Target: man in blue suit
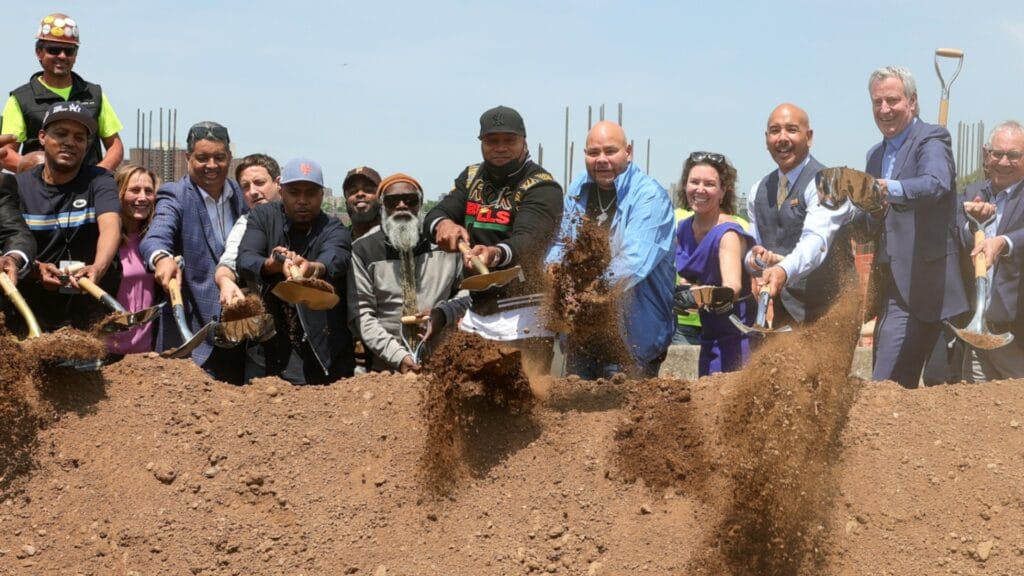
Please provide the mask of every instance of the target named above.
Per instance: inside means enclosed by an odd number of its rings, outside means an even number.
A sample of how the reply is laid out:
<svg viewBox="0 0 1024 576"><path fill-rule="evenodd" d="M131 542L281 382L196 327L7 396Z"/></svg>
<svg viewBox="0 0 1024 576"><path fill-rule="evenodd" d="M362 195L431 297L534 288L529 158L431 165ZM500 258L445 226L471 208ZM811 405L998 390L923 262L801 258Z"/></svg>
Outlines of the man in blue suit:
<svg viewBox="0 0 1024 576"><path fill-rule="evenodd" d="M868 82L875 122L885 139L868 151L866 171L876 177L885 195L885 208L867 217L869 226L878 232L874 261L878 319L875 327L873 380L892 380L908 388L917 388L925 361L941 330L941 321L967 310L966 297L957 259L957 238L954 232L957 203L950 134L944 127L926 123L919 118L916 84L910 72L902 67L890 66L873 71Z"/></svg>
<svg viewBox="0 0 1024 576"><path fill-rule="evenodd" d="M186 158L188 163L188 174L177 182L164 184L158 191L156 210L151 226L141 244L142 257L154 271L156 280L166 290L170 281L175 278L180 282L185 311L190 329L194 332L220 315L219 291L214 281L214 272L224 249L224 242L236 219L247 211L243 196L237 184L227 178L231 159L228 130L216 122L200 122L190 128L187 138ZM203 342L192 353L193 360L216 379L239 384L243 381L244 351L241 347L234 349L215 348L208 342ZM162 350L180 345L182 341L169 307L165 307L157 342L157 349ZM175 262L173 255L182 255L183 270Z"/></svg>
<svg viewBox="0 0 1024 576"><path fill-rule="evenodd" d="M1015 121L1008 121L995 126L985 147L985 167L990 179L971 184L965 191L964 212L959 213L959 227L964 243L972 256L984 251L989 268L990 288L989 301L985 319L991 331L998 334L1009 332L1015 337L1009 345L993 350L973 350L965 365L965 376L972 381L1017 378L1024 378L1024 292L1021 285L1021 279L1024 269L1024 191L1024 126ZM979 222L988 224L985 229L987 239L978 247L973 240L973 227L968 227L964 213L970 214Z"/></svg>

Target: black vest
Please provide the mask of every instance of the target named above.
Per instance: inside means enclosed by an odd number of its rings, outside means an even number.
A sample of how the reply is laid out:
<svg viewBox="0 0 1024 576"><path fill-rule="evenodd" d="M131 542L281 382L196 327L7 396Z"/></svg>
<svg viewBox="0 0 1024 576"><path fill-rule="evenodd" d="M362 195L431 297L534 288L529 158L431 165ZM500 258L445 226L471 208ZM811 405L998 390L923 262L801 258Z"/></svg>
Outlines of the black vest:
<svg viewBox="0 0 1024 576"><path fill-rule="evenodd" d="M790 184L789 192L780 210L776 206L779 181L779 171L774 171L761 181L756 192L754 207L757 229L762 245L773 252L780 254L789 254L799 241L807 211L804 194L806 188L824 167L811 156L797 180ZM841 230L833 240L823 264L801 280L788 283L782 292L781 303L789 314L798 322L810 322L822 316L837 298L844 281L855 277L853 253L849 233L845 230Z"/></svg>
<svg viewBox="0 0 1024 576"><path fill-rule="evenodd" d="M13 90L10 95L16 98L24 119L27 140L22 144L20 154L24 155L42 149L38 136L47 111L53 104L64 101L61 97L44 86L39 80L43 72L37 72L30 78L29 82ZM100 86L86 81L76 74L72 72L72 85L68 100L78 102L98 123L102 104L102 90ZM93 134L84 158L82 166L96 165L103 158L98 134Z"/></svg>

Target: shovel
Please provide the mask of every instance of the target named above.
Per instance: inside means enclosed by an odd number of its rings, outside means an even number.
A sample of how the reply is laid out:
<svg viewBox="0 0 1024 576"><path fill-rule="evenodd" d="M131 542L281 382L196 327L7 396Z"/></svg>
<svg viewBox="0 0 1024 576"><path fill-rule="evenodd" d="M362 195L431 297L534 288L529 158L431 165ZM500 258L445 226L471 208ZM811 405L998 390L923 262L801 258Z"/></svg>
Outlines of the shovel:
<svg viewBox="0 0 1024 576"><path fill-rule="evenodd" d="M768 325L766 318L770 298L767 285L762 286L758 296L758 308L754 326L747 326L734 314L730 314L729 318L733 325L744 334L755 333L764 335L791 332L792 328L789 325L778 328L773 328Z"/></svg>
<svg viewBox="0 0 1024 576"><path fill-rule="evenodd" d="M478 273L463 280L460 287L470 291L484 291L491 288L504 286L515 280L523 283L525 279L520 265L507 269L491 272L477 256L471 256L471 264ZM460 239L457 246L461 252L468 256L470 249L467 243Z"/></svg>
<svg viewBox="0 0 1024 576"><path fill-rule="evenodd" d="M127 330L154 320L158 315L164 303L136 312L129 312L114 298L88 278L84 276L78 279L79 286L115 313L103 319L99 329L104 333L113 333ZM72 273L84 267L84 265L79 265L68 268L67 272Z"/></svg>
<svg viewBox="0 0 1024 576"><path fill-rule="evenodd" d="M296 305L304 305L312 310L328 310L335 307L340 300L333 287L324 280L303 278L297 266L289 266L290 279L280 282L272 289L272 293L285 302ZM281 252L276 252L273 257L282 262L286 259Z"/></svg>
<svg viewBox="0 0 1024 576"><path fill-rule="evenodd" d="M27 326L28 334L22 345L28 347L33 354L45 352L43 362L58 367L69 367L84 372L97 371L102 365L102 358L96 357L89 357L59 356L59 352L54 352L54 348L66 348L67 341L50 340L50 335L43 335L35 315L28 306L20 292L6 274L0 272L0 286L22 316ZM75 349L80 345L79 336L75 336ZM84 335L80 338L87 338L91 340L91 336Z"/></svg>
<svg viewBox="0 0 1024 576"><path fill-rule="evenodd" d="M976 290L975 310L973 318L965 328L958 329L947 321L945 323L961 341L974 348L984 350L993 350L1010 344L1014 338L1012 333L998 334L990 334L985 319L985 314L987 307L988 283L987 270L987 260L983 252L979 252L974 259ZM984 226L994 220L995 215L982 225L968 213L967 217L978 227L975 233L975 246L979 246L985 239Z"/></svg>
<svg viewBox="0 0 1024 576"><path fill-rule="evenodd" d="M267 313L259 313L231 320L218 322L214 328L214 344L219 347L226 348L232 348L246 340L252 340L260 342L265 342L276 335L276 331L273 316ZM243 301L242 297L237 299L230 304L235 305Z"/></svg>
<svg viewBox="0 0 1024 576"><path fill-rule="evenodd" d="M185 316L180 286L178 279L173 278L169 281L168 290L171 300L173 315L184 343L176 348L170 348L164 351L160 355L165 358L187 358L193 350L203 342L215 323L211 321L194 334L190 330Z"/></svg>
<svg viewBox="0 0 1024 576"><path fill-rule="evenodd" d="M28 338L38 338L41 334L41 330L34 314L29 307L21 294L6 273L0 272L0 285L8 298L14 305L24 319L28 329Z"/></svg>
<svg viewBox="0 0 1024 576"><path fill-rule="evenodd" d="M416 346L413 346L406 337L407 330L415 331L418 326L425 324L429 325L430 319L429 315L407 315L400 318L401 325L400 330L400 336L406 348L412 352L414 362L419 366L421 353L426 340L421 337Z"/></svg>
<svg viewBox="0 0 1024 576"><path fill-rule="evenodd" d="M963 50L952 48L939 48L935 50L934 66L942 87L939 111L938 124L944 127L947 125L948 115L948 104L950 88L952 84L956 79L960 72L963 62ZM954 58L958 59L958 63L955 72L947 83L943 77L939 64L939 57Z"/></svg>

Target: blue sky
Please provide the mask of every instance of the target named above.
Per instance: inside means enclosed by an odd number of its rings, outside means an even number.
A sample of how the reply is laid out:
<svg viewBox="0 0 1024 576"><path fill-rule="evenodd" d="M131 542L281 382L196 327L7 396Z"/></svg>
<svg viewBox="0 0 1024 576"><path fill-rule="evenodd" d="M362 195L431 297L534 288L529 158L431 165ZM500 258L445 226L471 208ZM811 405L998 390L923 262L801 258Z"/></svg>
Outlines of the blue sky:
<svg viewBox="0 0 1024 576"><path fill-rule="evenodd" d="M815 133L813 152L824 164L863 166L865 151L880 138L871 116L865 80L874 68L892 63L909 67L918 79L922 118L935 122L941 92L932 59L938 46L964 49L964 69L952 88L949 123L985 121L987 127L1009 118L1024 120L1024 10L1019 2L879 1L703 2L567 0L387 2L337 2L70 0L63 3L23 2L5 4L0 50L4 57L2 83L11 90L38 69L32 46L37 23L47 12L64 11L79 21L83 44L75 70L104 88L123 121L125 145L135 146L136 111L177 107L179 143L193 122L210 119L228 125L238 155L266 151L282 162L300 155L322 162L329 185L337 189L348 168L366 163L386 174L401 170L421 180L429 198L443 195L464 165L479 161L478 120L481 111L498 104L513 106L525 116L532 154L543 143L545 166L561 181L566 107L570 107L570 138L576 142L575 172L582 170L582 147L587 128L587 106L606 106L606 117L614 119L621 101L627 135L636 142L634 161L647 165L647 139L651 139L650 172L667 187L678 179L683 160L693 150L721 151L738 168L741 192L774 167L764 147L764 124L773 106L791 100L808 110ZM943 70L948 79L954 61L945 60Z"/></svg>

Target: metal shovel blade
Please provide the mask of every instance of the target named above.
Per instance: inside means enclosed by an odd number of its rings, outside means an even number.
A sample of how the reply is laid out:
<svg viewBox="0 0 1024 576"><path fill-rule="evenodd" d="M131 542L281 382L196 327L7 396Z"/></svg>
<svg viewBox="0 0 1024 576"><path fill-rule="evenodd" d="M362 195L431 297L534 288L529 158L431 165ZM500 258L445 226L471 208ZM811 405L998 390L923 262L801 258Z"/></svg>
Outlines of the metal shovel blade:
<svg viewBox="0 0 1024 576"><path fill-rule="evenodd" d="M756 333L764 335L791 332L792 328L788 325L777 328L771 328L767 326L767 310L769 302L769 294L767 290L763 290L759 293L758 300L758 307L756 319L754 325L750 326L745 325L735 314L730 314L729 318L733 325L744 334Z"/></svg>
<svg viewBox="0 0 1024 576"><path fill-rule="evenodd" d="M514 267L502 270L492 271L485 274L478 274L464 279L459 287L471 291L483 291L491 288L504 286L515 280L521 282L525 281L525 277L520 266L514 266Z"/></svg>
<svg viewBox="0 0 1024 576"><path fill-rule="evenodd" d="M946 322L946 325L950 327L958 338L970 346L977 349L984 350L992 350L1000 348L1013 342L1014 338L1013 333L996 334L992 334L986 331L973 331L966 328L962 329L957 328Z"/></svg>
<svg viewBox="0 0 1024 576"><path fill-rule="evenodd" d="M340 299L336 293L330 292L304 284L299 280L287 280L278 283L272 290L273 294L282 300L291 304L303 305L312 310L327 310L333 308L339 303Z"/></svg>
<svg viewBox="0 0 1024 576"><path fill-rule="evenodd" d="M176 348L171 348L166 350L159 355L164 358L186 358L190 356L191 352L203 342L216 323L210 322L204 326L194 334L193 334L180 346Z"/></svg>
<svg viewBox="0 0 1024 576"><path fill-rule="evenodd" d="M128 312L108 318L102 327L102 332L107 333L112 333L124 331L144 324L153 320L158 316L165 303L163 302L155 306L136 312Z"/></svg>
<svg viewBox="0 0 1024 576"><path fill-rule="evenodd" d="M214 342L218 347L231 348L246 340L264 342L276 335L276 331L273 316L269 314L261 314L254 316L226 322L217 323L214 329Z"/></svg>

